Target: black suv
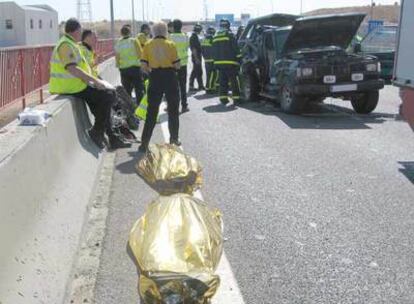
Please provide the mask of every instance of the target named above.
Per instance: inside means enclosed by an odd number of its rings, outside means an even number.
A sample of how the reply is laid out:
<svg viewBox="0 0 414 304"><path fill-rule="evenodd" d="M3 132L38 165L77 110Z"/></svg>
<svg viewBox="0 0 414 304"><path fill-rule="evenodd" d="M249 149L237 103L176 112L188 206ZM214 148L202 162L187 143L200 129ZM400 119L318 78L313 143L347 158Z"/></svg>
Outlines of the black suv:
<svg viewBox="0 0 414 304"><path fill-rule="evenodd" d="M243 60L241 70L241 77L243 84L243 97L247 100L255 100L260 96L278 100L283 111L294 114L300 114L308 102L321 102L327 97L334 97L350 100L355 111L359 113L370 113L376 108L379 98L379 90L384 87L384 82L380 78L380 65L376 57L348 54L346 50L364 18L365 14L348 14L297 18L296 16L276 14L251 20L240 38L239 42L243 55Z"/></svg>

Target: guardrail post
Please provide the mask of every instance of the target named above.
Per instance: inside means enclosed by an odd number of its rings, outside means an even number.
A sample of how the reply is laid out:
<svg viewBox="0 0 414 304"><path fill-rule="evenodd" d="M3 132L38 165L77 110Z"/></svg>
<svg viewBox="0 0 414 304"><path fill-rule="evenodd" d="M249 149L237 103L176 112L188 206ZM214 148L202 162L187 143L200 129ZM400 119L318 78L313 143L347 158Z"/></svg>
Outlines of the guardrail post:
<svg viewBox="0 0 414 304"><path fill-rule="evenodd" d="M38 50L38 56L39 54L38 60L39 58L39 72L40 92L40 102L42 105L43 101L43 85L42 76L43 68L42 70L43 65L42 54L42 50L40 47Z"/></svg>
<svg viewBox="0 0 414 304"><path fill-rule="evenodd" d="M19 53L19 59L20 67L21 87L22 103L23 109L26 108L25 89L25 82L24 67L24 63L23 50L20 50Z"/></svg>

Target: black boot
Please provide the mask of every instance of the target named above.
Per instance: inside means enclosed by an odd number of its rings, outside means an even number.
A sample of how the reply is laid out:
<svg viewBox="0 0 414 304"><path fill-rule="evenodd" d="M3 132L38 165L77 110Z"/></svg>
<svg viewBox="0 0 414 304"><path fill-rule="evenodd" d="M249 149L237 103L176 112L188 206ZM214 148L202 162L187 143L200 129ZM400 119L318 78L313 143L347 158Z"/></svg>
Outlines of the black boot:
<svg viewBox="0 0 414 304"><path fill-rule="evenodd" d="M181 146L182 142L181 144L180 140L176 139L170 139L170 144L178 146Z"/></svg>
<svg viewBox="0 0 414 304"><path fill-rule="evenodd" d="M115 135L113 135L109 137L109 142L110 148L116 150L114 149L127 148L131 147L131 143L127 143L121 140L121 138Z"/></svg>
<svg viewBox="0 0 414 304"><path fill-rule="evenodd" d="M99 132L92 128L89 131L88 129L88 134L91 139L99 149L104 149L105 145L104 141L104 137L103 132Z"/></svg>

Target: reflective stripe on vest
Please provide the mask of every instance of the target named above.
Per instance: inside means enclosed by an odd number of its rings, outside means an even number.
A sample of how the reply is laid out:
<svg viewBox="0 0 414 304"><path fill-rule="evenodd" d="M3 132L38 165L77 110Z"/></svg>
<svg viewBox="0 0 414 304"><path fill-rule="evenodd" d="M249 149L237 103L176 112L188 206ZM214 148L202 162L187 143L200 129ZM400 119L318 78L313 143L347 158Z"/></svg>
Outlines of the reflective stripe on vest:
<svg viewBox="0 0 414 304"><path fill-rule="evenodd" d="M170 35L170 39L175 43L177 50L178 56L181 62L181 65L184 66L188 64L188 55L189 43L189 39L186 34L182 33L171 33Z"/></svg>
<svg viewBox="0 0 414 304"><path fill-rule="evenodd" d="M122 38L116 43L115 47L115 51L119 57L119 69L123 69L135 66L139 67L140 65L140 59L137 54L136 43L136 39L132 38Z"/></svg>
<svg viewBox="0 0 414 304"><path fill-rule="evenodd" d="M239 65L239 63L235 61L231 61L222 60L218 61L214 61L214 64L217 65Z"/></svg>
<svg viewBox="0 0 414 304"><path fill-rule="evenodd" d="M217 42L228 41L231 39L228 37L216 37L213 39L213 43Z"/></svg>
<svg viewBox="0 0 414 304"><path fill-rule="evenodd" d="M79 78L74 76L66 70L65 66L60 59L58 51L62 44L65 43L72 49L74 56L74 61L80 69L86 73L92 75L91 70L77 43L64 34L55 47L52 54L50 62L50 72L49 89L50 93L55 94L72 94L80 92L87 88L87 84Z"/></svg>

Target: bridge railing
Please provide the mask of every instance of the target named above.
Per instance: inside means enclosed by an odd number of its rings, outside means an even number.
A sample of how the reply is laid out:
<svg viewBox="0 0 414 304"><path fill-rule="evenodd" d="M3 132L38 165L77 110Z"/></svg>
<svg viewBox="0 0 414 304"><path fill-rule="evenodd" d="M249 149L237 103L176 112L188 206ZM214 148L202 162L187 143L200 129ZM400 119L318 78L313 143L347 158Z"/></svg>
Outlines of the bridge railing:
<svg viewBox="0 0 414 304"><path fill-rule="evenodd" d="M1 48L0 49L0 111L10 105L22 102L22 108L26 108L26 98L28 95L39 94L38 100L43 104L43 92L44 86L49 82L49 63L54 45L44 45L40 46ZM99 63L113 56L113 43L111 39L98 40L96 48Z"/></svg>

